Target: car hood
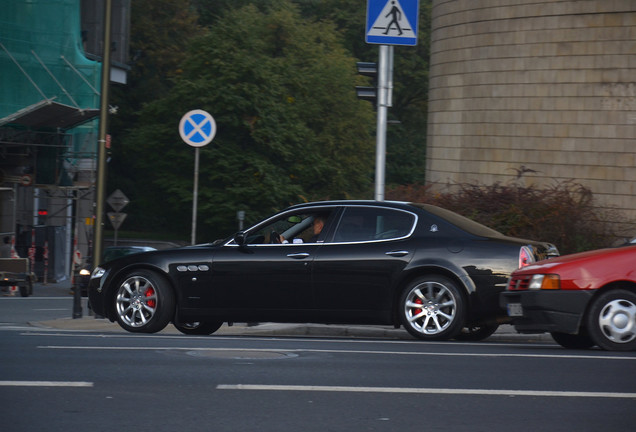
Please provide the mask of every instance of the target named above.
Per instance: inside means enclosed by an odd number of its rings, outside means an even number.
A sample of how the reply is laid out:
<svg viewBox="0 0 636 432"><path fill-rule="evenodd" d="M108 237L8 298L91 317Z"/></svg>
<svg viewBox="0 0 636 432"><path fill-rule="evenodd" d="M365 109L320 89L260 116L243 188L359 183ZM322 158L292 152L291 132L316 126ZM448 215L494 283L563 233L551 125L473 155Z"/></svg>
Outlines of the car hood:
<svg viewBox="0 0 636 432"><path fill-rule="evenodd" d="M128 265L141 262L151 264L155 264L164 261L164 258L169 258L174 259L174 257L195 254L200 254L202 250L210 251L216 249L216 246L212 246L212 244L204 244L200 245L196 245L150 251L132 254L117 258L99 265L102 267L107 268L127 266Z"/></svg>

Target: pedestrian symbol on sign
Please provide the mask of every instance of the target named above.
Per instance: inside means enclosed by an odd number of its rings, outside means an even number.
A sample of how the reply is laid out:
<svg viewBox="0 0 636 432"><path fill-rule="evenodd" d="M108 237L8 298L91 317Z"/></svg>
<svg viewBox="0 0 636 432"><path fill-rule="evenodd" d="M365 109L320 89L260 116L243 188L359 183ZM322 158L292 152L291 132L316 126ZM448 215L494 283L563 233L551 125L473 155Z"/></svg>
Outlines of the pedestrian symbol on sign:
<svg viewBox="0 0 636 432"><path fill-rule="evenodd" d="M391 16L391 20L388 25L387 25L383 34L387 35L389 32L394 23L399 32L399 36L403 34L402 28L401 30L399 23L403 15L399 8L395 6L396 1L394 0L390 3L393 5L389 13L385 17Z"/></svg>

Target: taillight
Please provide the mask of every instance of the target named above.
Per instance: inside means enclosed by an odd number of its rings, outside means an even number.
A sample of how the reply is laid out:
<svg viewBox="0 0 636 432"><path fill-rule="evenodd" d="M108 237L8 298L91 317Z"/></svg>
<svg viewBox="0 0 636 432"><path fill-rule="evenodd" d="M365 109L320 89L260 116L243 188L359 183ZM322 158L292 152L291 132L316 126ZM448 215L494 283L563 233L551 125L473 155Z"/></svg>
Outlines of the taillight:
<svg viewBox="0 0 636 432"><path fill-rule="evenodd" d="M534 257L534 255L530 246L523 246L520 248L519 257L519 268L522 268L527 266L535 262L536 261Z"/></svg>

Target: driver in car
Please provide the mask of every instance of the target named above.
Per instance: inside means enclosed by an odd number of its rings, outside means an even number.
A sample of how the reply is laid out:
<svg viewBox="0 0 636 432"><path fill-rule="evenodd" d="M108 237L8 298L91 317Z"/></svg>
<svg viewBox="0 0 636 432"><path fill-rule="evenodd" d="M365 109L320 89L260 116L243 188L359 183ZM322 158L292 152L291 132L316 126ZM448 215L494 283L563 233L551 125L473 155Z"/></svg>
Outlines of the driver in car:
<svg viewBox="0 0 636 432"><path fill-rule="evenodd" d="M321 215L315 215L312 224L312 229L313 235L308 241L308 243L314 243L318 241L319 236L323 229L325 224L325 216ZM301 237L293 238L293 243L303 243L303 239ZM279 236L281 243L290 243L284 236L281 235Z"/></svg>
<svg viewBox="0 0 636 432"><path fill-rule="evenodd" d="M312 223L313 235L309 240L309 242L314 243L318 241L319 236L323 229L325 224L325 220L324 216L320 215L317 215Z"/></svg>

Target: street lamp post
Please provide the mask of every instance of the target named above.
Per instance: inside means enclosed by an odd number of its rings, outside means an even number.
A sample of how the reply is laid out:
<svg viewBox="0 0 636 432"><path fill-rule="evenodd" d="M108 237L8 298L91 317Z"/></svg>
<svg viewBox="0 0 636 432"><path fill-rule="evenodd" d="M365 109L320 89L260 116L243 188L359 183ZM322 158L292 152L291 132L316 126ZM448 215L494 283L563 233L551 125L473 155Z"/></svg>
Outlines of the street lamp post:
<svg viewBox="0 0 636 432"><path fill-rule="evenodd" d="M93 268L100 264L103 247L103 236L105 213L106 169L106 148L110 72L111 23L112 19L112 0L105 0L104 13L104 31L101 86L100 117L99 124L96 198L94 235L93 260Z"/></svg>

